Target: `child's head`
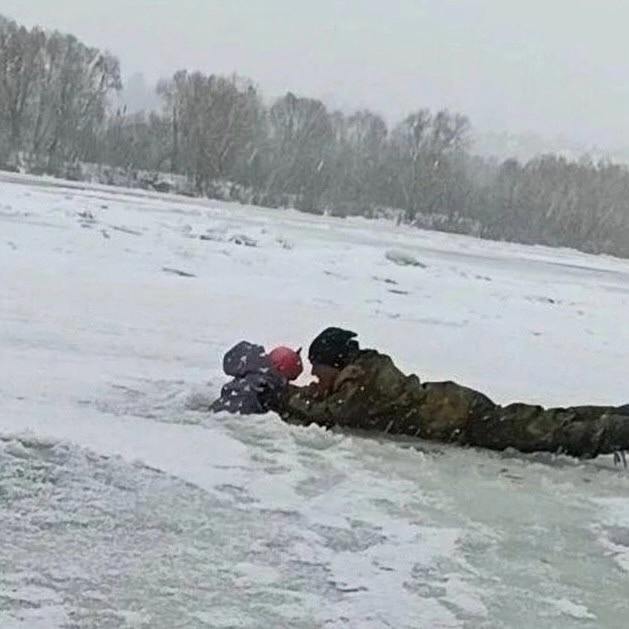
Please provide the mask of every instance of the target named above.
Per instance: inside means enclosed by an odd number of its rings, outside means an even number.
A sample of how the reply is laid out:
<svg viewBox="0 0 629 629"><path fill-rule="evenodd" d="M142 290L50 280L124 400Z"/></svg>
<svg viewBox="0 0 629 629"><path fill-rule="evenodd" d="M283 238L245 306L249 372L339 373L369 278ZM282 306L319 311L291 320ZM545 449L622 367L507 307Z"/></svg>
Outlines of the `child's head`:
<svg viewBox="0 0 629 629"><path fill-rule="evenodd" d="M277 372L290 381L297 379L303 371L303 366L300 355L301 348L296 351L284 346L280 346L272 350L268 355L272 365Z"/></svg>

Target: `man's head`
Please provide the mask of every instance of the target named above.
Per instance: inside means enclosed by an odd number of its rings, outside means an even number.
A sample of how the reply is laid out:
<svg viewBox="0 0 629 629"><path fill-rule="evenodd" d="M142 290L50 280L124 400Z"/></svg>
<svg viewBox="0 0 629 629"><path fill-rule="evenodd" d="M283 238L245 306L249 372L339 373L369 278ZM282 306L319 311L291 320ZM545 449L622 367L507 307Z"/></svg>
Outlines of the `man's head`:
<svg viewBox="0 0 629 629"><path fill-rule="evenodd" d="M318 378L322 387L326 389L331 386L339 372L349 364L359 349L358 343L354 338L358 335L351 331L330 327L325 330L316 337L310 346L308 356L312 366L312 374Z"/></svg>

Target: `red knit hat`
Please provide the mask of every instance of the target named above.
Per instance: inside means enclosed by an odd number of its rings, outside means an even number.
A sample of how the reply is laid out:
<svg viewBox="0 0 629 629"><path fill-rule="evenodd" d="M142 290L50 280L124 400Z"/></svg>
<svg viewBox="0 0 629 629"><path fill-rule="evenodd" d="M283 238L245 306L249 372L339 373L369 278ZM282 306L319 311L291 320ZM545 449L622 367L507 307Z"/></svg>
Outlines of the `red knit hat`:
<svg viewBox="0 0 629 629"><path fill-rule="evenodd" d="M278 372L288 380L296 380L303 371L303 366L300 355L301 347L296 351L287 347L281 346L272 350L269 354L269 358L274 368Z"/></svg>

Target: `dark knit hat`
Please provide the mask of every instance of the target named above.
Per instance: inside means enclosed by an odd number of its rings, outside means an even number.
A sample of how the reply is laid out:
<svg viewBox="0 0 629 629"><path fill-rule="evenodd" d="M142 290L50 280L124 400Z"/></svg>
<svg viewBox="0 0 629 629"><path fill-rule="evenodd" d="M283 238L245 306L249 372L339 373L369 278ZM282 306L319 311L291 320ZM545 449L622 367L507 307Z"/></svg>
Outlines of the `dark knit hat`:
<svg viewBox="0 0 629 629"><path fill-rule="evenodd" d="M316 337L310 346L308 356L309 359L312 364L321 364L336 368L341 369L348 365L354 355L359 349L359 343L353 338L358 335L351 331L331 327L326 329Z"/></svg>

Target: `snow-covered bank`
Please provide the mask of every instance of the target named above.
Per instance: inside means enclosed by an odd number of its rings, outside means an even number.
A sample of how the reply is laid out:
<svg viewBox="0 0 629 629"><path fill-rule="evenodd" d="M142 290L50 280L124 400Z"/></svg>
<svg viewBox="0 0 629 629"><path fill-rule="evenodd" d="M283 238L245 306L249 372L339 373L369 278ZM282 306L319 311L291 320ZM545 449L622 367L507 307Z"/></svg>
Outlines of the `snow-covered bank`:
<svg viewBox="0 0 629 629"><path fill-rule="evenodd" d="M427 379L455 378L506 402L518 398L549 404L628 403L629 328L623 325L629 300L629 262L568 251L487 242L360 220L344 221L96 187L63 188L43 182L0 183L0 338L3 370L0 386L0 604L0 626L303 627L441 627L622 626L628 613L629 476L604 459L587 464L549 457L524 457L381 441L288 427L274 417L240 418L207 415L195 409L199 400L213 397L221 383L221 354L237 339L304 345L324 326L337 323L359 331L362 342L392 352L400 366ZM401 251L422 263L418 266L396 264L386 252Z"/></svg>

